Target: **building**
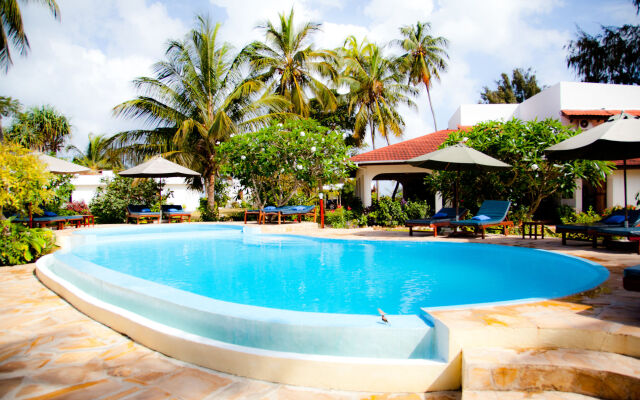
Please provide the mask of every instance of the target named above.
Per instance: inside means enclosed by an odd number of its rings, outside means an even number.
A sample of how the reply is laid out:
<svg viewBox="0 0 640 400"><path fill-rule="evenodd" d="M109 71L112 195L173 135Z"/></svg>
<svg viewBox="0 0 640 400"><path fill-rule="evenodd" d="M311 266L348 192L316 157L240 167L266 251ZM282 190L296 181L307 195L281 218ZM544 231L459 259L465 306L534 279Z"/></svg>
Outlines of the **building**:
<svg viewBox="0 0 640 400"><path fill-rule="evenodd" d="M444 141L450 132L472 126L480 122L492 120L508 120L515 118L527 121L551 118L558 119L564 124L585 130L603 123L610 116L624 111L633 115L640 116L640 86L606 84L575 82L560 82L548 88L519 104L477 104L461 105L450 118L447 129L354 156L352 160L358 167L356 178L356 193L366 207L371 204L371 182L375 180L398 180L403 186L403 193L411 193L408 185L417 175L410 177L411 174L426 174L430 171L409 166L406 161L411 158L433 151ZM594 188L586 182L578 182L578 187L572 199L564 199L563 202L579 210L592 206L597 210L624 204L623 191L622 171L618 170L608 177L606 185L600 188ZM640 159L629 161L628 180L628 204L636 204L636 195L640 190ZM441 204L437 194L433 194L436 208Z"/></svg>

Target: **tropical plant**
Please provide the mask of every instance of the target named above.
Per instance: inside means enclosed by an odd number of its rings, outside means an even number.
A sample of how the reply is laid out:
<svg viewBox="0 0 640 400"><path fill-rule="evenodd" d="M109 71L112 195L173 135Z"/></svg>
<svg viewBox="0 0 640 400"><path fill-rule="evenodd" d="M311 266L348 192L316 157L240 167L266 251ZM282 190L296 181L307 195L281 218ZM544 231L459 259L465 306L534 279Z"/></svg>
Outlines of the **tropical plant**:
<svg viewBox="0 0 640 400"><path fill-rule="evenodd" d="M427 94L436 132L437 130L437 124L430 93L430 89L434 80L440 80L440 73L447 71L447 63L448 55L446 50L448 46L448 40L442 36L435 37L430 34L431 30L431 23L427 23L417 22L415 26L403 26L400 31L404 39L392 41L394 43L401 46L406 53L401 56L402 63L401 69L407 77L409 83L415 85L424 84Z"/></svg>
<svg viewBox="0 0 640 400"><path fill-rule="evenodd" d="M242 78L240 60L234 58L229 44L218 42L217 36L220 24L212 25L207 18L197 17L197 28L192 29L184 41L170 41L166 53L166 60L154 64L155 77L144 77L136 79L134 83L142 95L115 107L114 112L117 116L139 119L151 125L151 129L141 129L128 131L117 134L112 141L127 160L138 162L145 158L159 153L202 174L210 209L217 213L215 202L215 182L220 165L217 156L218 146L235 134L263 126L275 116L281 115L289 107L290 103L280 96L264 92L264 84L255 80ZM191 183L196 188L202 183L197 179Z"/></svg>
<svg viewBox="0 0 640 400"><path fill-rule="evenodd" d="M13 223L9 220L2 220L0 223L0 266L15 265L23 264L34 261L41 256L52 251L55 246L55 238L52 231L48 229L36 228L31 229L19 224Z"/></svg>
<svg viewBox="0 0 640 400"><path fill-rule="evenodd" d="M29 42L23 26L21 10L17 0L0 0L0 68L4 69L5 74L13 63L12 61L9 41L18 50L21 55L27 55L29 48ZM55 0L37 0L37 2L47 7L56 19L59 19L60 11ZM33 1L23 0L22 3L28 3Z"/></svg>
<svg viewBox="0 0 640 400"><path fill-rule="evenodd" d="M611 162L576 160L562 162L551 162L544 157L544 149L550 146L575 135L580 132L564 126L558 120L530 121L524 122L516 119L505 122L491 121L479 123L470 130L451 133L440 148L449 146L466 140L466 145L510 164L512 168L503 172L494 172L488 173L481 171L458 172L438 171L426 178L432 189L441 191L446 198L451 198L455 180L459 180L459 204L473 211L485 199L507 199L513 201L513 210L523 207L527 208L524 218L530 220L544 199L554 195L570 195L575 188L576 179L581 178L586 179L597 185L602 183L611 170Z"/></svg>
<svg viewBox="0 0 640 400"><path fill-rule="evenodd" d="M66 150L74 153L73 160L74 163L87 167L95 171L102 170L110 170L122 167L122 162L116 151L111 147L111 140L104 135L94 135L90 133L89 136L89 142L84 151L81 150L75 146L67 146Z"/></svg>
<svg viewBox="0 0 640 400"><path fill-rule="evenodd" d="M257 132L237 135L220 147L220 153L226 168L222 171L239 180L243 187L249 189L256 204L260 207L266 206L268 201L272 201L278 206L284 205L301 189L314 190L324 184L334 183L346 176L351 163L348 159L348 148L344 143L342 136L339 132L329 131L314 120L289 120L282 124L273 124Z"/></svg>
<svg viewBox="0 0 640 400"><path fill-rule="evenodd" d="M56 193L48 187L51 176L45 169L44 165L28 150L16 144L0 142L0 219L4 219L3 210L9 210L24 215L28 215L30 206L33 212L42 212L40 205L44 202L51 200Z"/></svg>
<svg viewBox="0 0 640 400"><path fill-rule="evenodd" d="M89 205L92 213L99 223L122 223L126 221L126 210L128 205L134 204L147 205L155 209L159 209L158 204L170 196L170 194L164 194L163 199L159 199L160 185L151 179L135 179L118 176L117 175L112 179L103 178L103 182L107 183L105 187L99 187Z"/></svg>
<svg viewBox="0 0 640 400"><path fill-rule="evenodd" d="M640 25L625 25L621 27L602 27L602 33L595 35L590 35L579 29L577 39L571 41L564 47L568 51L567 66L574 69L579 76L586 82L594 82L639 85L640 81Z"/></svg>
<svg viewBox="0 0 640 400"><path fill-rule="evenodd" d="M2 117L11 117L20 113L22 108L21 103L16 99L9 97L4 96L0 96L0 142L4 141L4 137L2 125Z"/></svg>
<svg viewBox="0 0 640 400"><path fill-rule="evenodd" d="M542 90L538 85L536 77L531 68L524 70L520 68L515 68L512 73L512 79L505 73L501 73L501 79L495 82L497 87L494 91L485 86L481 94L482 103L489 104L499 104L520 103L538 93Z"/></svg>
<svg viewBox="0 0 640 400"><path fill-rule="evenodd" d="M311 35L320 30L320 24L309 22L305 23L298 30L294 24L294 13L292 9L288 16L284 14L279 14L279 25L274 26L269 20L258 26L265 34L265 42L255 41L244 48L241 53L247 58L253 71L252 77L269 85L271 91L288 99L291 104L291 112L305 117L309 116L309 100L306 92L312 93L323 110L335 110L337 103L334 93L320 80L316 76L335 81L338 76L335 63L336 53L328 50L314 50L311 41Z"/></svg>
<svg viewBox="0 0 640 400"><path fill-rule="evenodd" d="M56 153L63 148L64 142L71 134L71 126L67 117L58 112L54 107L48 105L40 107L32 107L25 112L18 114L16 119L10 128L6 135L7 140L15 142L25 147L43 152L49 152Z"/></svg>
<svg viewBox="0 0 640 400"><path fill-rule="evenodd" d="M403 133L404 121L396 109L401 103L415 109L415 104L408 95L416 95L416 90L401 82L403 76L399 71L399 64L396 60L384 57L382 50L376 45L365 40L359 43L353 35L346 39L342 54L344 66L339 82L348 86L349 111L355 111L354 138L360 142L365 138L367 126L375 150L375 136L376 130L389 144L389 132L399 137Z"/></svg>

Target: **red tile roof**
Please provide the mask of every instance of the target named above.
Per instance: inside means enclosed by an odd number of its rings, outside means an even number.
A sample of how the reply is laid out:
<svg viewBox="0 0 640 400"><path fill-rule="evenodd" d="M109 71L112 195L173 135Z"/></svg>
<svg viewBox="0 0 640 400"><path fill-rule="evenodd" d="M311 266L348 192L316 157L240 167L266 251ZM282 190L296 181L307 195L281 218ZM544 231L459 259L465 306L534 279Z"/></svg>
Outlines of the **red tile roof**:
<svg viewBox="0 0 640 400"><path fill-rule="evenodd" d="M356 163L369 162L399 161L403 161L428 153L435 151L447 138L451 132L455 132L455 130L442 130L433 133L380 148L354 156L350 160Z"/></svg>
<svg viewBox="0 0 640 400"><path fill-rule="evenodd" d="M601 109L599 110L561 110L562 114L567 117L609 117L618 114L620 114L623 110L607 110ZM640 110L625 110L623 111L629 114L635 116L640 116Z"/></svg>

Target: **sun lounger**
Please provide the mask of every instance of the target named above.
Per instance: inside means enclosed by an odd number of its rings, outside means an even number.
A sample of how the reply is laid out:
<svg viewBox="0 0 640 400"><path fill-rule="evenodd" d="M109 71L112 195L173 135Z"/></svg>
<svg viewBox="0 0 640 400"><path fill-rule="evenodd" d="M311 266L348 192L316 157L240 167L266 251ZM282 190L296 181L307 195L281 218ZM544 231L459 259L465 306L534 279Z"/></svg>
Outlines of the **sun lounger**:
<svg viewBox="0 0 640 400"><path fill-rule="evenodd" d="M269 214L272 215L277 215L277 207L273 206L267 206L262 209L246 210L245 209L244 221L245 225L247 222L247 216L250 215L257 215L257 223L259 224L264 223L265 216L265 212L271 213Z"/></svg>
<svg viewBox="0 0 640 400"><path fill-rule="evenodd" d="M287 216L295 216L297 221L301 222L303 216L313 216L315 223L317 219L316 207L312 205L313 206L291 206L275 207L272 209L265 207L262 212L262 223L266 222L266 217L270 216L274 217L277 216L278 224L281 224L283 219Z"/></svg>
<svg viewBox="0 0 640 400"><path fill-rule="evenodd" d="M129 219L135 219L137 224L139 224L141 220L157 220L159 224L162 214L161 212L152 212L147 206L141 205L127 205L127 215L126 222L128 223Z"/></svg>
<svg viewBox="0 0 640 400"><path fill-rule="evenodd" d="M423 227L421 226L432 228L435 236L437 236L437 232L440 227L450 226L450 222L456 219L456 208L442 208L435 214L429 218L423 219L407 220L405 224L410 229L409 234L413 237L413 227ZM462 219L467 212L465 208L458 208L458 219Z"/></svg>
<svg viewBox="0 0 640 400"><path fill-rule="evenodd" d="M602 227L594 228L588 232L592 240L592 245L595 249L597 246L597 239L600 237L604 237L603 245L607 246L613 237L617 236L626 238L634 244L635 251L640 255L640 227L636 226L637 227Z"/></svg>
<svg viewBox="0 0 640 400"><path fill-rule="evenodd" d="M567 245L568 234L581 234L587 237L591 237L592 241L597 240L597 236L592 235L596 230L608 228L620 228L624 226L624 210L615 210L610 216L603 218L599 221L591 224L562 224L556 226L556 233L561 233L562 237L562 244ZM633 227L640 223L640 210L629 210L628 214L629 220L629 226Z"/></svg>
<svg viewBox="0 0 640 400"><path fill-rule="evenodd" d="M503 226L503 235L508 235L508 227L513 227L513 222L506 219L511 203L510 201L489 200L485 200L476 215L470 219L459 221L450 221L450 225L454 227L454 232L456 232L458 227L466 226L467 227L473 227L477 236L478 231L482 231L482 239L485 239L485 231L487 227L498 226Z"/></svg>
<svg viewBox="0 0 640 400"><path fill-rule="evenodd" d="M629 267L624 269L623 276L623 285L624 289L631 291L640 291L640 265Z"/></svg>
<svg viewBox="0 0 640 400"><path fill-rule="evenodd" d="M175 220L181 222L186 218L191 223L191 213L184 210L181 205L161 205L161 210L163 218L167 219L170 222Z"/></svg>
<svg viewBox="0 0 640 400"><path fill-rule="evenodd" d="M60 216L52 212L46 212L46 215L40 216L33 216L31 220L33 227L43 228L49 226L55 226L59 230L64 229L65 224L73 225L77 228L82 227L84 219L82 215L66 216ZM31 222L28 217L15 216L12 220L15 223L22 223L27 225Z"/></svg>

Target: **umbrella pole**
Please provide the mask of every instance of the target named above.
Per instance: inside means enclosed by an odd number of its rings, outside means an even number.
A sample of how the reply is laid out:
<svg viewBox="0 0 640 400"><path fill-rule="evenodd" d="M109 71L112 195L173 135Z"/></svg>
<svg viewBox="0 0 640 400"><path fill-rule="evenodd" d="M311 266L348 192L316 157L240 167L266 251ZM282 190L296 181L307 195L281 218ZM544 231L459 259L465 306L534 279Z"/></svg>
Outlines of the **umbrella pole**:
<svg viewBox="0 0 640 400"><path fill-rule="evenodd" d="M624 186L624 200L625 214L625 218L624 227L627 228L629 223L628 220L627 196L627 161L625 158L623 161L623 166Z"/></svg>
<svg viewBox="0 0 640 400"><path fill-rule="evenodd" d="M459 220L458 211L458 189L459 177L460 175L458 170L457 172L457 176L455 181L454 190L454 199L456 212L456 216L455 218L457 222Z"/></svg>

